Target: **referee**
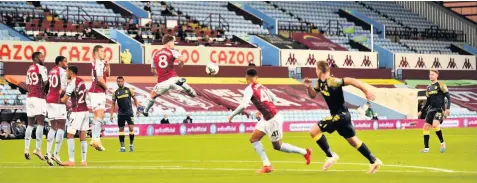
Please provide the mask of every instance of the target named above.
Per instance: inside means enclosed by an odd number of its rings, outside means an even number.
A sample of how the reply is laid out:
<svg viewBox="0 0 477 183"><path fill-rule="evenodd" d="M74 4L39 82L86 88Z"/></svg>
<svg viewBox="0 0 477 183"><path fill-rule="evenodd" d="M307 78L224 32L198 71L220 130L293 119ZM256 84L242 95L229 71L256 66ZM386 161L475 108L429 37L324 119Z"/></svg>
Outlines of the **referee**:
<svg viewBox="0 0 477 183"><path fill-rule="evenodd" d="M118 88L112 95L112 100L113 102L110 111L111 116L109 120L113 121L113 115L115 111L116 101L118 105L118 119L119 135L119 139L121 147L119 152L126 152L124 141L125 137L124 132L124 127L126 122L128 123L129 131L130 147L129 145L130 153L134 151L133 147L134 137L134 117L132 108L132 104L131 97L134 101L134 105L138 106L138 102L133 91L133 90L124 86L124 78L120 75L117 79Z"/></svg>

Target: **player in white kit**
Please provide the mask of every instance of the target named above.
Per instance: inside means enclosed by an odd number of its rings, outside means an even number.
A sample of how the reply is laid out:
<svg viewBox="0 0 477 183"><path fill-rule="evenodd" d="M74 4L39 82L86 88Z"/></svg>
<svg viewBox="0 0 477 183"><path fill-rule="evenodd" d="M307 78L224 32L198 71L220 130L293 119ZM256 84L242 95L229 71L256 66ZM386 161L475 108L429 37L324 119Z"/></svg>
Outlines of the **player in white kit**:
<svg viewBox="0 0 477 183"><path fill-rule="evenodd" d="M32 136L33 126L36 120L37 125L36 134L36 147L34 153L40 160L45 160L40 150L42 142L42 138L44 123L46 112L46 93L45 89L48 84L48 76L46 67L44 65L44 55L40 52L35 52L32 54L32 58L33 64L29 68L27 72L26 81L28 93L26 101L26 107L28 120L28 124L25 135L25 146L24 155L27 160L30 160L30 144Z"/></svg>
<svg viewBox="0 0 477 183"><path fill-rule="evenodd" d="M47 150L45 158L50 166L54 166L53 161L54 161L59 165L63 164L62 163L59 156L59 152L63 141L64 135L65 126L67 114L66 105L60 102L61 97L64 93L67 85L67 78L66 71L68 64L66 57L62 56L58 56L55 60L56 66L50 70L48 77L49 81L49 91L47 97L47 114L50 121L51 128L50 129L47 136ZM54 139L56 139L56 144L54 154L52 154L52 150Z"/></svg>
<svg viewBox="0 0 477 183"><path fill-rule="evenodd" d="M273 149L288 153L296 153L304 156L307 165L310 164L312 151L311 148L306 149L300 148L290 144L282 142L283 132L282 126L283 122L283 118L274 105L277 101L277 97L272 92L262 85L257 82L258 76L258 71L252 68L247 70L246 79L248 85L244 92L244 96L242 101L229 118L229 122L232 122L233 117L238 114L243 112L248 107L250 102L252 102L259 112L263 115L263 119L256 124L255 129L250 139L251 142L255 150L260 157L263 163L263 167L256 171L256 173L269 173L273 171L273 169L269 160L260 141L267 134L272 142Z"/></svg>
<svg viewBox="0 0 477 183"><path fill-rule="evenodd" d="M92 75L92 82L91 86L89 90L90 102L92 110L94 114L92 130L92 139L90 144L98 151L104 151L105 149L102 144L100 140L101 130L101 126L103 121L106 104L106 96L107 86L106 79L110 74L110 67L109 62L105 60L104 48L100 45L96 45L93 49Z"/></svg>

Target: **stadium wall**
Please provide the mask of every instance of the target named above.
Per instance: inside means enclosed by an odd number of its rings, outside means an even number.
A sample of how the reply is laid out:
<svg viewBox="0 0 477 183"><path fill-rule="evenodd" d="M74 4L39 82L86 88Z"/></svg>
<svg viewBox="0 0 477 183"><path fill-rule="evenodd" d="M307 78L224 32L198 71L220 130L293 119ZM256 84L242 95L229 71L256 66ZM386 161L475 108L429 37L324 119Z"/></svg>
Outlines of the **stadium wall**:
<svg viewBox="0 0 477 183"><path fill-rule="evenodd" d="M379 52L378 53L379 67L382 68L393 69L394 65L394 53L376 44L372 43L375 51Z"/></svg>
<svg viewBox="0 0 477 183"><path fill-rule="evenodd" d="M257 44L262 50L262 55L263 53L262 60L262 65L273 66L280 66L280 61L279 63L280 57L279 59L280 54L280 50L279 48L260 38L256 36L251 36L250 38L250 42L254 44Z"/></svg>
<svg viewBox="0 0 477 183"><path fill-rule="evenodd" d="M144 51L143 46L142 44L131 37L115 29L111 28L110 27L111 37L111 38L115 39L121 46L121 52L128 48L132 56L132 63L135 64L142 64L144 59Z"/></svg>
<svg viewBox="0 0 477 183"><path fill-rule="evenodd" d="M153 77L153 75L150 71L150 64L111 64L111 76L149 76ZM253 68L255 68L259 71L260 77L265 78L288 78L288 68L284 67L263 67L257 66ZM211 77L205 73L205 65L187 65L182 68L176 69L178 76L191 77ZM4 62L4 75L17 75L24 76L28 68L31 64L31 62ZM246 70L249 66L221 66L219 73L216 77L236 77L243 78ZM70 63L70 65L75 65L78 67L80 76L91 76L91 63ZM45 66L49 69L54 68L54 63L45 63Z"/></svg>
<svg viewBox="0 0 477 183"><path fill-rule="evenodd" d="M141 18L149 18L149 13L146 11L141 8L143 7L138 7L130 2L126 1L111 1L116 4L117 4L125 9L126 9L132 12L132 14Z"/></svg>
<svg viewBox="0 0 477 183"><path fill-rule="evenodd" d="M19 37L21 41L31 41L31 39L30 39L24 35L11 28L10 27L5 25L2 23L0 23L0 30L8 30L9 34L15 37Z"/></svg>
<svg viewBox="0 0 477 183"><path fill-rule="evenodd" d="M237 6L250 13L263 20L271 29L269 29L269 31L270 33L275 35L278 34L277 20L256 9L252 7L247 4L243 3L234 3L237 4L239 5Z"/></svg>
<svg viewBox="0 0 477 183"><path fill-rule="evenodd" d="M365 79L391 79L392 77L392 69L367 69L366 72L363 72L363 69L358 69L336 68L331 68L332 75L336 77L351 77ZM316 73L315 68L303 67L301 69L302 74L302 78L308 77L311 78L316 78Z"/></svg>
<svg viewBox="0 0 477 183"><path fill-rule="evenodd" d="M439 79L442 80L457 80L466 79L477 80L477 71L462 71L444 70L440 70L439 73ZM403 69L402 72L402 79L429 79L429 71L427 70L417 70Z"/></svg>

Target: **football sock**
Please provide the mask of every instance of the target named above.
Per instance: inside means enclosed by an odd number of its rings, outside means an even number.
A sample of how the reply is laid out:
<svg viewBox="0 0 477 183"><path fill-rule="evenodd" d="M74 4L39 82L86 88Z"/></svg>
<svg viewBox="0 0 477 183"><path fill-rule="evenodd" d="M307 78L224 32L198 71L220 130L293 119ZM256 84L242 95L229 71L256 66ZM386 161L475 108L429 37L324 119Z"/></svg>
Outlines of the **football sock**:
<svg viewBox="0 0 477 183"><path fill-rule="evenodd" d="M98 140L100 140L101 130L101 124L100 120L96 119L93 119L92 135L93 139L100 141Z"/></svg>
<svg viewBox="0 0 477 183"><path fill-rule="evenodd" d="M27 126L25 134L25 151L28 151L30 147L30 145L33 128L32 126Z"/></svg>
<svg viewBox="0 0 477 183"><path fill-rule="evenodd" d="M261 142L259 141L252 143L252 145L257 153L260 157L262 161L264 166L270 166L270 163L268 158L264 150L264 148Z"/></svg>
<svg viewBox="0 0 477 183"><path fill-rule="evenodd" d="M423 131L424 137L424 144L425 148L429 148L429 138L430 140L429 130L425 130Z"/></svg>
<svg viewBox="0 0 477 183"><path fill-rule="evenodd" d="M288 153L295 153L299 154L304 155L307 153L305 149L297 147L293 145L286 143L282 143L280 149L280 151Z"/></svg>
<svg viewBox="0 0 477 183"><path fill-rule="evenodd" d="M134 138L135 136L134 132L129 132L130 146L133 146L134 142Z"/></svg>
<svg viewBox="0 0 477 183"><path fill-rule="evenodd" d="M86 161L87 153L87 141L81 141L82 158L82 162L85 162Z"/></svg>
<svg viewBox="0 0 477 183"><path fill-rule="evenodd" d="M59 156L59 154L62 144L64 137L64 130L60 129L59 129L56 134L56 144L55 146L54 155Z"/></svg>
<svg viewBox="0 0 477 183"><path fill-rule="evenodd" d="M124 132L119 132L119 139L121 148L122 148L126 147L124 145L124 141L125 137Z"/></svg>
<svg viewBox="0 0 477 183"><path fill-rule="evenodd" d="M37 125L36 134L36 149L41 149L42 142L43 130L43 126L41 125Z"/></svg>
<svg viewBox="0 0 477 183"><path fill-rule="evenodd" d="M75 144L74 139L67 139L68 149L69 161L73 162L75 161L74 154L75 148Z"/></svg>
<svg viewBox="0 0 477 183"><path fill-rule="evenodd" d="M330 147L327 141L327 139L325 135L321 134L314 136L313 138L321 149L322 149L323 153L324 151L327 157L332 157L332 152Z"/></svg>
<svg viewBox="0 0 477 183"><path fill-rule="evenodd" d="M372 154L366 145L366 144L363 143L359 146L357 146L358 151L365 157L368 159L371 164L373 164L376 160L376 159Z"/></svg>
<svg viewBox="0 0 477 183"><path fill-rule="evenodd" d="M439 130L435 132L439 139L442 144L444 141L443 135L441 130L439 128Z"/></svg>
<svg viewBox="0 0 477 183"><path fill-rule="evenodd" d="M148 102L146 108L144 110L145 113L149 113L148 112L153 105L154 105L155 99L149 98L148 96Z"/></svg>
<svg viewBox="0 0 477 183"><path fill-rule="evenodd" d="M47 152L46 152L49 158L50 157L51 157L52 154L51 153L53 145L53 144L55 137L56 131L52 129L50 129L47 136Z"/></svg>

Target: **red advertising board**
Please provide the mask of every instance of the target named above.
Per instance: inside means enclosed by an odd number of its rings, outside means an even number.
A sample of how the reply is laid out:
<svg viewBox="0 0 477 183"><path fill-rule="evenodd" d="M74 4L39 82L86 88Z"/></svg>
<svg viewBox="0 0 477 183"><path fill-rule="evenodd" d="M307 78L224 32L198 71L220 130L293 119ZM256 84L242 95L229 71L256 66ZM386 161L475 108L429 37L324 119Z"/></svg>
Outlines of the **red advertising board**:
<svg viewBox="0 0 477 183"><path fill-rule="evenodd" d="M292 38L292 39L303 44L309 48L313 50L330 50L335 51L333 50L344 51L348 51L347 49L331 41L321 34L311 33L293 33Z"/></svg>
<svg viewBox="0 0 477 183"><path fill-rule="evenodd" d="M23 62L31 62L31 56L33 53L38 51L43 53L45 57L45 62L54 62L56 57L61 55L67 57L69 62L89 62L93 60L93 48L99 44L94 43L79 43L57 42L38 42L8 41L2 41L0 44L0 61ZM112 63L119 63L120 57L120 48L119 44L102 43L98 45L104 46L105 58Z"/></svg>

